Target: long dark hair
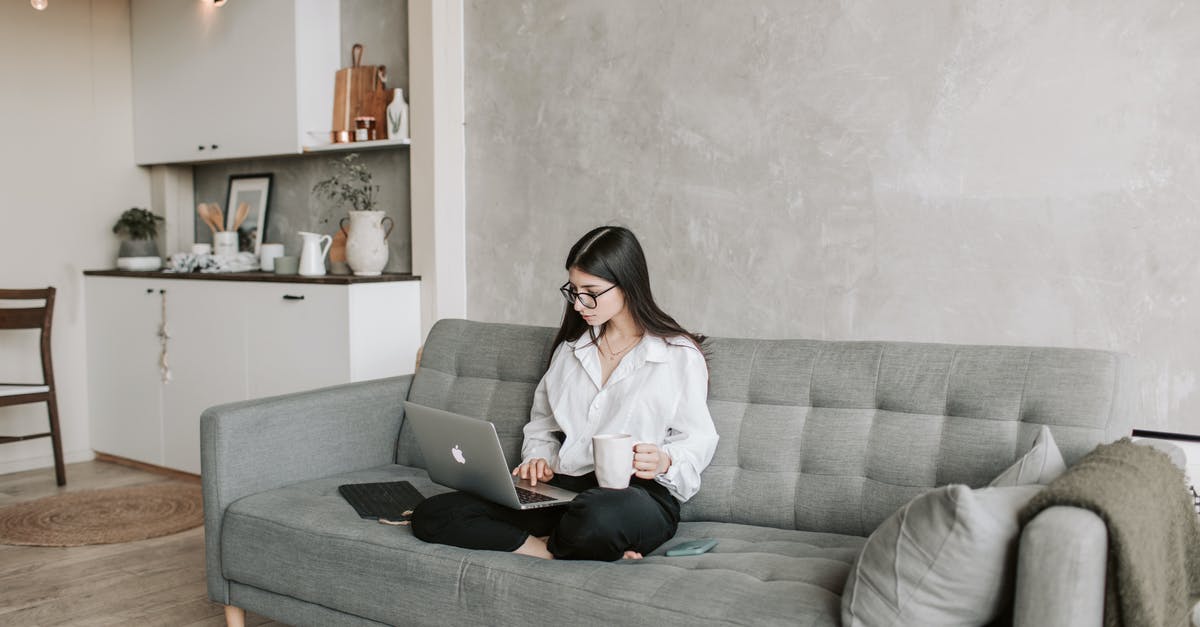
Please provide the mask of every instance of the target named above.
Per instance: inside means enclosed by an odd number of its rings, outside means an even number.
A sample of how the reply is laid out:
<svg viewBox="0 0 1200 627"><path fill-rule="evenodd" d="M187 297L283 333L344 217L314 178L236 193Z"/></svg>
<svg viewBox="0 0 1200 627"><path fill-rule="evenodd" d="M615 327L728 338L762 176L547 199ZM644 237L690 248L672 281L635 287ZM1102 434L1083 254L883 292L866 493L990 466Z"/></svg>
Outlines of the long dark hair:
<svg viewBox="0 0 1200 627"><path fill-rule="evenodd" d="M623 291L626 305L635 321L646 333L663 338L686 336L700 351L706 336L688 332L657 305L652 295L644 252L634 234L626 228L617 226L602 226L590 231L577 241L571 249L566 260L565 269L575 268L613 283ZM606 331L607 323L603 325L599 335L574 311L573 304L565 307L560 328L552 345L556 347L563 342L580 338L586 330L594 344Z"/></svg>

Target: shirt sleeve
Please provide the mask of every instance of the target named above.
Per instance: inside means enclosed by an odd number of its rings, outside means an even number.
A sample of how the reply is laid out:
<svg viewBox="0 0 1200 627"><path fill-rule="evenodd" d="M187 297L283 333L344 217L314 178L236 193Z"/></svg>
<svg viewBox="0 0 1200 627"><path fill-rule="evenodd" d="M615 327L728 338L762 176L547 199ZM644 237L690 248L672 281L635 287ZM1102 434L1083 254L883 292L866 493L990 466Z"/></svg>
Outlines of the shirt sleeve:
<svg viewBox="0 0 1200 627"><path fill-rule="evenodd" d="M701 482L700 474L711 462L719 439L707 405L708 381L708 370L703 355L697 350L688 348L684 366L683 387L675 415L668 425L670 432L661 448L671 457L672 463L667 472L656 477L656 481L665 486L672 495L681 502L685 502L698 492Z"/></svg>
<svg viewBox="0 0 1200 627"><path fill-rule="evenodd" d="M522 449L522 464L534 458L546 459L552 469L558 472L560 443L555 433L563 430L553 415L548 398L547 382L555 371L561 367L560 363L566 343L562 343L556 349L549 368L535 389L530 420L523 429L524 437Z"/></svg>

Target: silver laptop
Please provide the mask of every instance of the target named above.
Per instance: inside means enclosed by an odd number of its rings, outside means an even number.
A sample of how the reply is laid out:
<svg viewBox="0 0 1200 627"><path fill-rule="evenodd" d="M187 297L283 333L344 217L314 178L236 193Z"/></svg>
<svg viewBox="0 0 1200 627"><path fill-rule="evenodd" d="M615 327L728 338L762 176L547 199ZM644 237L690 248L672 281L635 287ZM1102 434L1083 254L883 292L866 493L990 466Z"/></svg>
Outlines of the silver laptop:
<svg viewBox="0 0 1200 627"><path fill-rule="evenodd" d="M577 493L539 482L535 487L511 475L494 425L490 422L405 401L406 418L412 426L426 463L430 478L437 483L476 495L502 505L522 510L561 505L573 500Z"/></svg>

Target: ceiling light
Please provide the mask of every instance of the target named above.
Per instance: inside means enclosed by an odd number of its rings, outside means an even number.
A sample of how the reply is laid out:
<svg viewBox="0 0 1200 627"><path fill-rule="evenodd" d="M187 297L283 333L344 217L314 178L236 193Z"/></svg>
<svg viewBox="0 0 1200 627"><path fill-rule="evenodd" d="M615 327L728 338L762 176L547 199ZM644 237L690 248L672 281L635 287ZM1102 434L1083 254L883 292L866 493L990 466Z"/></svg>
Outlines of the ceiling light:
<svg viewBox="0 0 1200 627"><path fill-rule="evenodd" d="M45 10L48 6L48 0L31 0L31 6L35 9L41 11Z"/></svg>

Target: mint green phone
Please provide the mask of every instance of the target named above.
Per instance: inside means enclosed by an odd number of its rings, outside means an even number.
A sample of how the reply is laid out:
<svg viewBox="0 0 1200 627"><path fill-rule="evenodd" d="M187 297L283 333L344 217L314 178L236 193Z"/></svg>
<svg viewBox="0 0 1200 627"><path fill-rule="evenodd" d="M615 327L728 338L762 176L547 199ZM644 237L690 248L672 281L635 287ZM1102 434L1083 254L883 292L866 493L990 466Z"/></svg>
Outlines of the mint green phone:
<svg viewBox="0 0 1200 627"><path fill-rule="evenodd" d="M671 557L678 556L690 556L699 555L707 552L717 545L718 541L714 539L701 539L681 543L666 551L666 555Z"/></svg>

